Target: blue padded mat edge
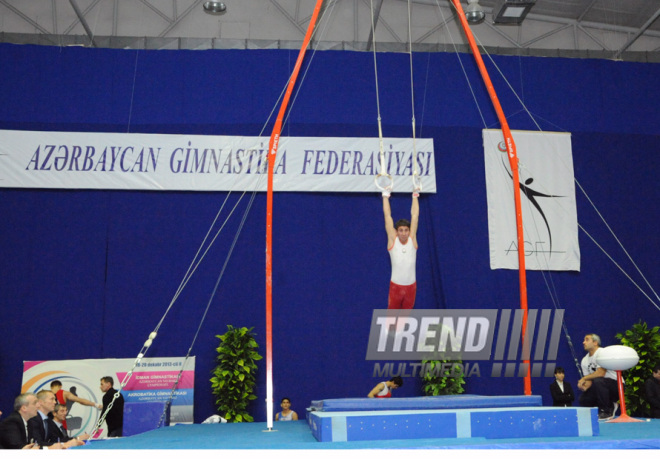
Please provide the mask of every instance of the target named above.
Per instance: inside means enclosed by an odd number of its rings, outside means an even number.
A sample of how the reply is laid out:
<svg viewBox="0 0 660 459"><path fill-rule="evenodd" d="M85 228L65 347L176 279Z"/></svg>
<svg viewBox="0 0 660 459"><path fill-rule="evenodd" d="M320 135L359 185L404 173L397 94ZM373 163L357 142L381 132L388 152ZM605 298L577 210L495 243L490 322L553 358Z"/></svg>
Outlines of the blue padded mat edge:
<svg viewBox="0 0 660 459"><path fill-rule="evenodd" d="M441 409L460 409L483 408L514 407L529 407L542 406L542 399L541 395L523 396L490 396L468 395L448 395L446 396L406 397L398 398L347 398L316 400L311 402L310 411L323 411L327 412L342 411L365 411L398 410Z"/></svg>

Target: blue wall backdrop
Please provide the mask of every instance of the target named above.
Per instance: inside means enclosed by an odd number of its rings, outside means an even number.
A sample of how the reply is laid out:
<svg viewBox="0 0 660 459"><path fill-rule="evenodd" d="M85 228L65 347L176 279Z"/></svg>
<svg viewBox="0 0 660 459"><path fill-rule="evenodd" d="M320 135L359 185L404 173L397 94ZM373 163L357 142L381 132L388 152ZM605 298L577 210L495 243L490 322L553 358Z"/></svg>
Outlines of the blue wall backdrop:
<svg viewBox="0 0 660 459"><path fill-rule="evenodd" d="M134 358L161 317L227 193L0 189L0 410L8 413L20 387L23 360L107 358ZM259 136L289 77L298 51L277 50L149 51L0 45L0 129ZM379 193L276 193L274 216L274 396L289 396L300 415L314 399L364 396L379 380L365 355L372 310L386 308L389 268ZM575 176L654 288L660 285L658 254L660 118L660 65L594 60L494 56L494 61L545 131L572 132ZM435 309L478 308L516 309L519 305L517 272L489 269L487 210L481 130L485 127L470 91L471 85L488 128L500 127L469 54L414 54L417 136L434 138L438 193L421 197L417 308ZM528 273L530 309L554 308L545 280L550 277L580 359L584 333L599 332L605 345L617 344L613 337L643 318L651 325L660 325L660 311L615 267L594 243L581 232L582 272ZM372 54L326 50L308 54L309 71L301 83L283 136L378 136ZM196 355L195 418L199 422L215 412L210 383L218 335L230 325L253 327L265 355L265 193L259 193L254 202L192 353ZM181 356L187 352L241 219L235 215L167 317L148 356ZM411 137L409 55L381 53L377 56L384 136ZM577 191L578 221L626 270L634 270L584 195ZM481 376L468 377L467 392L482 395L523 394L522 379L489 377L488 363L484 363ZM493 66L488 64L512 130L537 130ZM562 336L557 362L574 384L578 377L566 336ZM258 422L266 420L265 368L262 363L253 414ZM410 199L408 191L394 194L392 204L395 218L408 216ZM419 381L408 377L396 396L421 396ZM549 405L548 378L533 378L532 389ZM271 135L272 118L264 133ZM244 211L248 197L238 205Z"/></svg>

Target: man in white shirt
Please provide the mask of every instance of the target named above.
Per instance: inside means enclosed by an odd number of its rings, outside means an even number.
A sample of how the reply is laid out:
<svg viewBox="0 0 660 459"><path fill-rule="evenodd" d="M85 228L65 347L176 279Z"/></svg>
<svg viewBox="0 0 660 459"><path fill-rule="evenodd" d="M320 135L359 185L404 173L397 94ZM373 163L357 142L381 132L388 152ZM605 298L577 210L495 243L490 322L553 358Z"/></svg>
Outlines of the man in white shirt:
<svg viewBox="0 0 660 459"><path fill-rule="evenodd" d="M583 342L584 349L587 353L581 363L582 371L584 376L578 381L577 388L584 392L579 397L580 406L593 407L597 406L599 410L599 420L607 420L612 419L618 408L618 392L616 371L608 370L598 365L597 361L597 357L600 351L601 340L599 336L595 334L587 334Z"/></svg>
<svg viewBox="0 0 660 459"><path fill-rule="evenodd" d="M389 199L391 190L389 188L382 192L385 227L388 239L387 248L391 259L392 271L388 302L388 309L414 309L416 294L416 255L418 247L416 236L419 218L419 190L415 189L412 196L411 215L411 220L400 219L395 225L391 213Z"/></svg>

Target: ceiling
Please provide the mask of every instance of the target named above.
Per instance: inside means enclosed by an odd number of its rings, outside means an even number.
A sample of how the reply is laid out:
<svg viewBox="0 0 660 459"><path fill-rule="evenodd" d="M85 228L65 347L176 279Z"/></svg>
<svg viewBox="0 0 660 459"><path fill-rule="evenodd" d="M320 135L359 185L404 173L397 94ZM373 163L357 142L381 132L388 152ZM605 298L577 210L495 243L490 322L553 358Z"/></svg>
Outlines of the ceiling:
<svg viewBox="0 0 660 459"><path fill-rule="evenodd" d="M0 0L0 42L64 46L162 49L299 48L315 4L315 0L223 0L227 8L223 15L210 15L204 12L201 0ZM537 0L522 25L495 25L490 14L497 0L479 0L486 14L486 21L471 28L485 49L496 54L507 54L597 58L660 62L660 0ZM325 0L321 19L312 45L318 49L370 50L374 41L377 51L407 51L409 46L409 11L412 50L443 51L466 50L465 40L449 0L411 0L409 9L408 0ZM371 41L372 15L375 19L375 40ZM462 0L463 7L467 7L467 0Z"/></svg>

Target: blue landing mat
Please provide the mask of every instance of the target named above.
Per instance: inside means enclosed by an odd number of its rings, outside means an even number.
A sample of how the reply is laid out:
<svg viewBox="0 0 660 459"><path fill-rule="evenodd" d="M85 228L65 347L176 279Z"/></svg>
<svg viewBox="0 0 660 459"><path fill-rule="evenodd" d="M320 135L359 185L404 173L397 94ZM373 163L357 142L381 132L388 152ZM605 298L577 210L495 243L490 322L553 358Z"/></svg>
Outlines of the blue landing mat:
<svg viewBox="0 0 660 459"><path fill-rule="evenodd" d="M328 412L315 411L308 414L308 422L313 435L320 442L335 442L374 441L398 439L481 438L489 439L522 438L589 437L600 434L596 408L574 407L507 407L495 408L424 410Z"/></svg>
<svg viewBox="0 0 660 459"><path fill-rule="evenodd" d="M491 396L469 395L448 395L446 396L438 396L383 398L343 398L318 400L312 401L309 410L314 411L332 412L343 411L368 411L393 410L453 409L493 408L506 407L542 407L542 397L538 395L524 396Z"/></svg>
<svg viewBox="0 0 660 459"><path fill-rule="evenodd" d="M358 442L325 443L317 441L313 436L305 420L275 423L274 432L264 432L267 428L266 423L187 425L178 425L159 429L130 437L115 439L94 441L89 445L77 448L78 450L89 449L660 449L660 418L643 423L619 424L599 423L600 433L599 437L582 437L545 439L501 439L487 440L483 438L468 438L364 441Z"/></svg>

